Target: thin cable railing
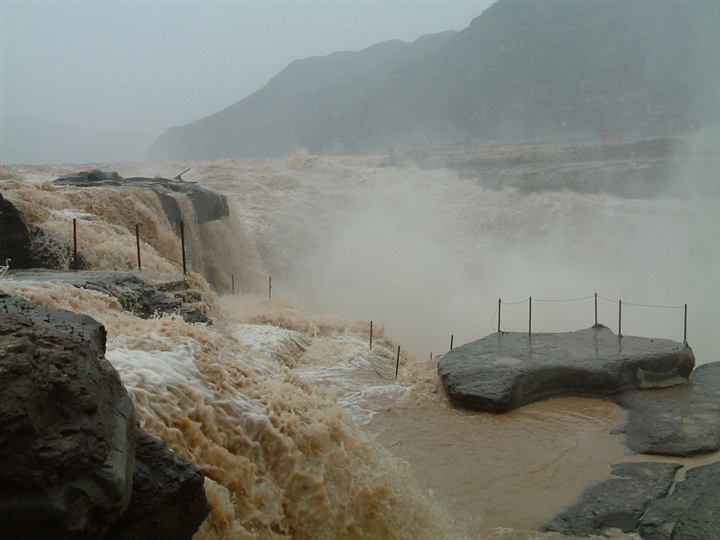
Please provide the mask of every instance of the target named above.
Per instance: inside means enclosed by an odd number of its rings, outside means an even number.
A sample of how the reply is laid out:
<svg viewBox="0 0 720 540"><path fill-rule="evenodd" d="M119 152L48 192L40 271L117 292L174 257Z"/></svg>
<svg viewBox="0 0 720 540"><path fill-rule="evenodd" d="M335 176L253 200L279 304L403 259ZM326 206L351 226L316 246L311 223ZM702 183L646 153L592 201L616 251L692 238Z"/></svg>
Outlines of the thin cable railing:
<svg viewBox="0 0 720 540"><path fill-rule="evenodd" d="M563 299L541 299L530 297L524 300L509 302L498 299L498 306L495 315L497 318L497 331L502 333L502 306L515 306L524 304L528 304L528 334L532 334L533 314L532 310L533 302L550 303L566 303L584 301L594 299L594 326L599 326L598 319L598 300L609 302L617 305L618 323L618 336L622 336L622 324L623 306L627 306L653 309L676 310L683 310L683 343L687 344L687 316L688 308L687 304L680 306L657 304L646 304L631 302L625 302L621 299L616 300L604 297L595 293L594 295Z"/></svg>

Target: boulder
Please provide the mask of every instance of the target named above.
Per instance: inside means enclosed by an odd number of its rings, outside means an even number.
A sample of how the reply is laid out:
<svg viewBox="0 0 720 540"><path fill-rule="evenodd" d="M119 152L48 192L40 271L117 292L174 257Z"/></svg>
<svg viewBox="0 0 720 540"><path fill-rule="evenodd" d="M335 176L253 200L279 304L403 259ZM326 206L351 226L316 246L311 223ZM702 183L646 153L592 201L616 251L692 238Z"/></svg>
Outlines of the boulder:
<svg viewBox="0 0 720 540"><path fill-rule="evenodd" d="M720 361L697 367L692 373L688 384L670 388L647 391L636 391L623 394L614 398L617 403L628 410L628 421L623 429L628 447L639 453L681 456L686 457L720 450Z"/></svg>
<svg viewBox="0 0 720 540"><path fill-rule="evenodd" d="M177 457L161 443L138 428L134 408L117 372L104 357L106 336L104 326L88 316L36 306L26 300L0 291L0 466L0 537L21 540L84 540L108 538L116 540L189 540L210 511L203 487L204 476L194 465Z"/></svg>
<svg viewBox="0 0 720 540"><path fill-rule="evenodd" d="M449 398L459 406L494 413L504 413L533 402L552 398L572 396L601 398L641 388L656 388L686 383L695 363L691 348L685 344L667 340L614 335L607 327L598 326L589 329L565 333L542 333L498 332L451 350L441 358L438 364L439 375Z"/></svg>
<svg viewBox="0 0 720 540"><path fill-rule="evenodd" d="M129 506L125 513L111 525L103 540L190 540L210 511L205 495L203 474L195 467L188 462L179 458L162 443L145 432L141 429L138 434L133 481L133 490Z"/></svg>
<svg viewBox="0 0 720 540"><path fill-rule="evenodd" d="M31 249L32 236L20 213L14 205L0 193L0 266L5 266L7 259L10 268L31 268L39 265Z"/></svg>
<svg viewBox="0 0 720 540"><path fill-rule="evenodd" d="M150 189L157 195L170 222L175 227L183 216L180 207L172 194L177 193L184 194L193 206L195 222L199 224L220 219L229 215L229 207L225 196L202 187L195 183L158 177L152 178L139 177L123 178L116 172L108 172L96 170L90 170L68 175L55 179L52 183L56 185L72 185L82 187L142 187Z"/></svg>
<svg viewBox="0 0 720 540"><path fill-rule="evenodd" d="M104 357L106 333L103 326L88 316L38 307L25 300L0 291L0 458L0 528L5 538L101 538L107 526L124 512L130 501L137 429L134 407L116 371Z"/></svg>
<svg viewBox="0 0 720 540"><path fill-rule="evenodd" d="M9 279L27 281L38 281L70 284L77 287L100 292L117 299L124 310L142 318L150 318L155 316L175 314L181 316L186 322L211 324L210 319L200 311L184 302L184 298L187 294L188 285L184 280L161 285L157 288L145 282L132 273L107 273L86 271L78 272L62 272L38 269L23 271L15 271L5 276ZM167 294L176 293L180 298Z"/></svg>
<svg viewBox="0 0 720 540"><path fill-rule="evenodd" d="M642 517L653 501L666 496L674 482L676 471L681 467L679 464L642 462L638 463L629 462L612 465L612 477L586 490L581 497L580 501L563 512L541 529L556 532L571 536L602 535L605 530L615 528L627 533L637 531Z"/></svg>

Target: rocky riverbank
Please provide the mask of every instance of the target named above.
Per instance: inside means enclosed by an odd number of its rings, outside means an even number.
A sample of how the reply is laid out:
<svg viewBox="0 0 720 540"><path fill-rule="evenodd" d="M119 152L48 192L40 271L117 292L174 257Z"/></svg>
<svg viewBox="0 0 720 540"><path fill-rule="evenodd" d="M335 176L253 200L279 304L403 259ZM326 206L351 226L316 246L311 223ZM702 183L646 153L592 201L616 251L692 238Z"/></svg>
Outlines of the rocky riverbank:
<svg viewBox="0 0 720 540"><path fill-rule="evenodd" d="M628 421L622 430L627 446L637 454L685 457L716 454L720 449L720 362L705 364L694 370L695 358L688 345L671 341L614 335L604 326L562 334L497 333L449 351L438 363L438 371L449 398L460 406L496 413L502 413L538 400L569 396L580 396L612 399L628 411ZM653 462L640 460L614 464L609 479L587 489L579 501L544 526L545 530L571 535L599 535L611 527L640 534L643 540L695 540L720 537L720 520L714 511L720 504L720 493L717 488L720 463L715 461L686 470L679 462Z"/></svg>

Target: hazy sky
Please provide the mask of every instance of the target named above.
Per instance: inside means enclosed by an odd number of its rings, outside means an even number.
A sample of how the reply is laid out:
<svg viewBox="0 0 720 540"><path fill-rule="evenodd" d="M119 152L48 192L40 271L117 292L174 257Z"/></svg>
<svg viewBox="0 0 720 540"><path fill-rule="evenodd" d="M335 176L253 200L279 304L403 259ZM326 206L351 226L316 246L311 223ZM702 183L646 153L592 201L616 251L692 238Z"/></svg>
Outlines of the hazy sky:
<svg viewBox="0 0 720 540"><path fill-rule="evenodd" d="M371 1L237 1L0 1L0 70L2 93L0 100L2 117L26 117L110 131L139 132L158 136L172 126L181 125L216 112L257 91L294 59L325 55L336 51L357 50L391 39L410 41L429 33L466 28L493 1Z"/></svg>

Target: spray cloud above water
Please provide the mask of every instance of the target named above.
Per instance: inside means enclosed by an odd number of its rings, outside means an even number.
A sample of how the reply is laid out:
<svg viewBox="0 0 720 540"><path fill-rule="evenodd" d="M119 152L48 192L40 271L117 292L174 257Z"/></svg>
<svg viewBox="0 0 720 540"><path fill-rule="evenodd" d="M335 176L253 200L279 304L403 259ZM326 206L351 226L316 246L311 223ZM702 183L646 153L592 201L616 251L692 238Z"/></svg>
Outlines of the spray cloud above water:
<svg viewBox="0 0 720 540"><path fill-rule="evenodd" d="M617 331L617 299L626 303L622 333L683 340L683 304L689 304L689 339L702 363L716 360L718 319L718 198L694 196L688 188L682 196L628 199L604 194L585 194L569 191L522 192L514 189L491 189L446 169L430 171L417 168L378 168L377 158L321 158L299 155L284 162L268 160L261 169L224 170L238 180L224 183L240 217L256 243L278 294L285 294L317 311L355 319L383 321L388 331L420 358L446 351L452 335L458 345L497 330L497 301L518 302L534 297L533 331L571 331L594 324L593 293L600 294L599 321ZM502 330L527 330L527 303L503 310ZM693 171L713 166L696 162L688 165ZM690 183L696 185L707 181L695 176ZM211 188L215 184L211 174L204 179ZM544 302L580 298L577 302ZM680 179L672 187L685 190Z"/></svg>

